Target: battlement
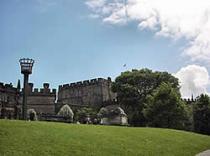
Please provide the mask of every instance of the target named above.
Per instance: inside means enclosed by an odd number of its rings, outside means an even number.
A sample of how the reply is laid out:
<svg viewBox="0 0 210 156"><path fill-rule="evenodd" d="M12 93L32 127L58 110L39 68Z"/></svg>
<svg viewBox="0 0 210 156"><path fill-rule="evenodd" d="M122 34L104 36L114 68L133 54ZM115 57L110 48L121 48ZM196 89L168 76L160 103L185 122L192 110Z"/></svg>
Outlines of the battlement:
<svg viewBox="0 0 210 156"><path fill-rule="evenodd" d="M45 83L43 84L43 88L37 89L39 88L34 88L33 90L33 83L29 83L28 86L29 94L32 95L56 95L56 89L51 89L53 90L49 89L49 83Z"/></svg>
<svg viewBox="0 0 210 156"><path fill-rule="evenodd" d="M186 102L188 104L192 104L197 101L196 97L195 99L191 98L192 99L188 98L182 98L182 101Z"/></svg>
<svg viewBox="0 0 210 156"><path fill-rule="evenodd" d="M97 84L101 84L107 82L111 82L111 78L109 76L108 79L100 78L93 79L89 80L80 81L73 83L61 85L59 85L59 90L71 88L81 87L84 86L88 86Z"/></svg>
<svg viewBox="0 0 210 156"><path fill-rule="evenodd" d="M17 88L13 87L12 83L8 84L3 84L5 83L0 82L0 90L4 90L17 91Z"/></svg>

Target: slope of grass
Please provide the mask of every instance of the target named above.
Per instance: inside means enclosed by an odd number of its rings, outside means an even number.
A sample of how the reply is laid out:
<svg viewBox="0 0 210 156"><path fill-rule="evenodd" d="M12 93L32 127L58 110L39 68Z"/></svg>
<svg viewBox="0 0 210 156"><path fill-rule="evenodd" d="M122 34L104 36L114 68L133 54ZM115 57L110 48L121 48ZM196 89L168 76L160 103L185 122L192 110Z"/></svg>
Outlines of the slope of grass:
<svg viewBox="0 0 210 156"><path fill-rule="evenodd" d="M210 148L210 136L208 136L187 132L174 130L153 128L134 128L128 127L106 126L82 125L58 123L38 122L29 122L9 120L0 120L0 155L11 156L9 155L20 156L25 155L29 156L31 155L35 156L56 155L64 156L65 155L70 155L74 156L79 155L83 156L88 155L106 156L117 155L133 156L137 155L156 156L192 156L202 151Z"/></svg>

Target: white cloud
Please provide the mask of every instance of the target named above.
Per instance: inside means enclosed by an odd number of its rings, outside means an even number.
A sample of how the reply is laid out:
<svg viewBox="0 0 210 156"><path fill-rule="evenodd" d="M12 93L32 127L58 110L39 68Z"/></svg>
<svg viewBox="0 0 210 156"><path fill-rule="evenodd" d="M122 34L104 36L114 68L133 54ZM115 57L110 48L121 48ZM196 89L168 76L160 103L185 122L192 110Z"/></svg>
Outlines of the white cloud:
<svg viewBox="0 0 210 156"><path fill-rule="evenodd" d="M90 0L86 2L86 6L87 5L92 9L97 9L104 6L105 2L105 0Z"/></svg>
<svg viewBox="0 0 210 156"><path fill-rule="evenodd" d="M180 92L181 90L182 97L186 98L190 98L192 95L195 97L201 94L202 93L208 94L207 89L209 85L209 82L210 78L207 69L204 67L196 65L189 65L187 66L182 68L175 74L173 75L179 79L181 87Z"/></svg>
<svg viewBox="0 0 210 156"><path fill-rule="evenodd" d="M137 21L139 29L151 29L157 35L171 38L176 40L181 38L185 38L188 42L183 52L183 55L188 56L193 61L204 61L210 64L210 12L210 0L146 0L88 0L86 3L95 14L99 15L98 17L102 18L102 21L107 23L114 24L124 24L131 21Z"/></svg>

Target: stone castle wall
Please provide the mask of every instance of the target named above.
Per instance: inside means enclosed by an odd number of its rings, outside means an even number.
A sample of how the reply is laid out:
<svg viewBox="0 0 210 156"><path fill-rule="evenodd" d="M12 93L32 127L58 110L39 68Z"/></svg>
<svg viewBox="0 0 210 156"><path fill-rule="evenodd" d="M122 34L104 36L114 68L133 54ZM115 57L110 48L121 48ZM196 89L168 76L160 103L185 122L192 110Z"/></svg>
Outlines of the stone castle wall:
<svg viewBox="0 0 210 156"><path fill-rule="evenodd" d="M63 105L67 104L73 108L84 107L100 108L103 104L107 102L112 101L116 98L116 94L111 91L111 82L112 84L111 78L106 79L100 78L95 79L87 80L74 83L60 85L57 93L55 88L51 90L48 83L43 83L43 88L39 89L37 88L33 88L33 83L29 83L27 89L27 109L33 109L39 114L56 114ZM11 84L6 84L0 83L0 114L3 107L10 111L10 115L14 116L14 112L20 116L22 108L22 96L23 92L18 88L13 87ZM55 101L57 97L57 102Z"/></svg>
<svg viewBox="0 0 210 156"><path fill-rule="evenodd" d="M17 116L17 115L16 111L19 104L18 101L19 95L20 93L18 89L12 86L12 84L8 84L0 83L0 117L3 118L16 118Z"/></svg>
<svg viewBox="0 0 210 156"><path fill-rule="evenodd" d="M104 102L112 100L116 98L116 95L112 92L111 91L111 83L112 83L110 78L106 79L100 78L97 79L87 80L69 84L61 85L60 84L58 92L57 111L62 105L66 104L70 105L72 107L85 107L83 106L90 107L100 107L103 103Z"/></svg>
<svg viewBox="0 0 210 156"><path fill-rule="evenodd" d="M27 105L27 109L33 109L39 114L54 114L55 112L55 107L56 93L56 89L52 89L52 90L49 89L49 85L48 83L44 83L42 88L39 90L38 88L34 88L33 90L33 83L29 83L28 90ZM22 97L21 95L20 102L22 105Z"/></svg>

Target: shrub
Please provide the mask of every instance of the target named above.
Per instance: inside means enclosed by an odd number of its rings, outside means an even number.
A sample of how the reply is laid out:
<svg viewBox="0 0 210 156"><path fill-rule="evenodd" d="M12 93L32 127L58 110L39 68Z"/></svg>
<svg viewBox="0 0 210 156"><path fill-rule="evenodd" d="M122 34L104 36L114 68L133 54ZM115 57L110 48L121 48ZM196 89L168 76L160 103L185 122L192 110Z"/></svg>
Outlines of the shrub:
<svg viewBox="0 0 210 156"><path fill-rule="evenodd" d="M37 114L35 110L33 109L28 109L27 114L28 117L27 118L31 121L36 121L37 119Z"/></svg>
<svg viewBox="0 0 210 156"><path fill-rule="evenodd" d="M65 104L67 105L62 106L62 107L58 113L57 115L64 117L67 122L73 122L74 113L73 112L69 105Z"/></svg>

